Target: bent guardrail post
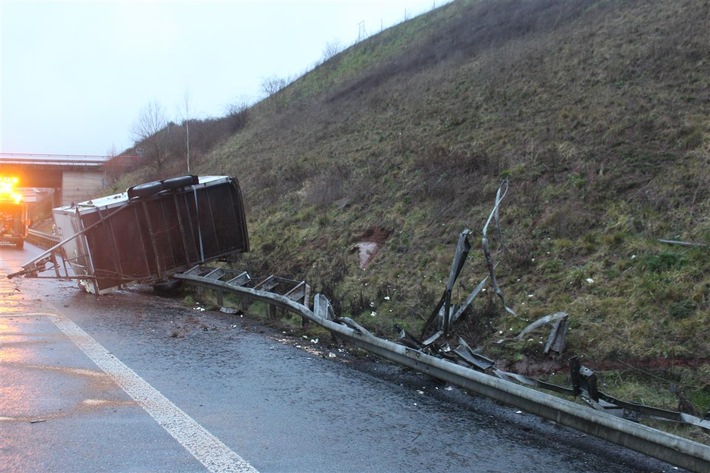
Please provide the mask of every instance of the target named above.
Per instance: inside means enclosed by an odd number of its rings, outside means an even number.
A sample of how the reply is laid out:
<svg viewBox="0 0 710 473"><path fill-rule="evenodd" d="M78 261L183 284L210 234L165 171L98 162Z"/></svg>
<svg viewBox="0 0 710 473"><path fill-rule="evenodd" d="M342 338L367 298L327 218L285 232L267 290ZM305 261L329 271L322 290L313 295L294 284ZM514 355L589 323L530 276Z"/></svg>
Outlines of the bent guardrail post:
<svg viewBox="0 0 710 473"><path fill-rule="evenodd" d="M620 418L602 411L582 408L579 404L488 375L393 342L376 337L367 331L341 324L327 318L332 313L326 298L317 293L314 311L281 295L241 286L236 286L220 280L206 280L197 276L184 273L173 275L178 279L206 288L227 290L269 303L298 314L325 328L338 337L383 358L464 388L474 393L488 397L558 423L606 440L694 472L710 472L710 447L655 429Z"/></svg>
<svg viewBox="0 0 710 473"><path fill-rule="evenodd" d="M461 272L471 248L468 237L472 232L466 228L459 236L446 287L439 302L424 325L420 339L423 338L432 325L435 320L437 321L437 329L443 331L445 336L448 336L450 323L452 322L453 311L451 305L451 298L453 287Z"/></svg>

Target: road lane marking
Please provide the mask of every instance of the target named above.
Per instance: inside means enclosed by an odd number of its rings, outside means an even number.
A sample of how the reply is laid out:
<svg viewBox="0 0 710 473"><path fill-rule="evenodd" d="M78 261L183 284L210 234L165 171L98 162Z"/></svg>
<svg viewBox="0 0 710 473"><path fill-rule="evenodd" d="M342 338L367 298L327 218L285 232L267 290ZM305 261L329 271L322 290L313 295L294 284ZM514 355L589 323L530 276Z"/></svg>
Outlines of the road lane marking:
<svg viewBox="0 0 710 473"><path fill-rule="evenodd" d="M36 313L32 315L46 316L90 358L94 363L106 373L133 399L191 454L211 472L240 473L259 473L256 469L203 427L127 366L109 352L80 327L63 315L52 313Z"/></svg>

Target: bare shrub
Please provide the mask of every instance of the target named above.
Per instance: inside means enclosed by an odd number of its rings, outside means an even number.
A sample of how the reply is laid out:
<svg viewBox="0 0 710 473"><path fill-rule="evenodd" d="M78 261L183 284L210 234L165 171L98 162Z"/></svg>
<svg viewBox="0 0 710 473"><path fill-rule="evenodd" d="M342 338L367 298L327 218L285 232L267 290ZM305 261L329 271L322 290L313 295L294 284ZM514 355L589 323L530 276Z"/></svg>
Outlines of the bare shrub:
<svg viewBox="0 0 710 473"><path fill-rule="evenodd" d="M322 59L324 63L338 54L343 50L343 46L338 40L331 42L327 43L324 49Z"/></svg>
<svg viewBox="0 0 710 473"><path fill-rule="evenodd" d="M194 151L199 153L206 154L218 144L228 137L234 132L232 129L233 124L228 116L220 119L210 118L202 120L189 120L191 142L191 146Z"/></svg>
<svg viewBox="0 0 710 473"><path fill-rule="evenodd" d="M246 127L249 119L249 106L244 102L237 104L233 104L228 107L225 119L227 123L228 130L232 133L236 133Z"/></svg>
<svg viewBox="0 0 710 473"><path fill-rule="evenodd" d="M184 125L178 125L172 121L170 121L162 132L164 135L163 139L166 152L166 157L174 159L179 156L184 156L185 148L185 139L186 133Z"/></svg>
<svg viewBox="0 0 710 473"><path fill-rule="evenodd" d="M166 118L165 113L161 105L156 99L145 105L141 110L137 119L132 126L131 130L131 134L137 149L144 160L157 172L161 172L167 158L168 153L167 148L167 140L168 136L167 129L168 122Z"/></svg>
<svg viewBox="0 0 710 473"><path fill-rule="evenodd" d="M275 76L271 76L262 80L261 86L262 90L267 97L271 96L277 93L283 89L288 85L288 79L280 78Z"/></svg>

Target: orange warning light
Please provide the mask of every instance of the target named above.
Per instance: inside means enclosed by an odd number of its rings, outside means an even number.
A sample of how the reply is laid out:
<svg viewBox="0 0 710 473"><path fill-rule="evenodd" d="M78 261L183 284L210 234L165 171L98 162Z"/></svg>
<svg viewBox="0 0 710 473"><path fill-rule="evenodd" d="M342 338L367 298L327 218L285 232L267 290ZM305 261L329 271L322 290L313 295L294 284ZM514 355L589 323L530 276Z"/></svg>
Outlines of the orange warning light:
<svg viewBox="0 0 710 473"><path fill-rule="evenodd" d="M16 177L12 177L0 176L0 199L5 200L10 200L15 202L19 204L23 198L22 194L20 194L14 191L15 187L20 180Z"/></svg>

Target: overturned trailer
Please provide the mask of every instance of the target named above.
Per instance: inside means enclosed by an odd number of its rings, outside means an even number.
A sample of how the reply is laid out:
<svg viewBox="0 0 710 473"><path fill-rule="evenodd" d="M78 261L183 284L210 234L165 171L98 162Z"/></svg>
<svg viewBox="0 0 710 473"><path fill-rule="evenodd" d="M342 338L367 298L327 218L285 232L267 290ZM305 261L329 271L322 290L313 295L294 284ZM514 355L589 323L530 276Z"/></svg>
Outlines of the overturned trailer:
<svg viewBox="0 0 710 473"><path fill-rule="evenodd" d="M132 186L126 192L53 209L53 216L61 242L42 255L24 265L23 270L10 276L29 274L35 276L43 270L53 268L57 277L72 277L90 293L102 294L123 284L134 283L156 284L168 280L172 274L205 262L224 258L250 250L243 201L237 179L225 176L193 176L189 175ZM57 255L63 260L64 275L57 261Z"/></svg>

